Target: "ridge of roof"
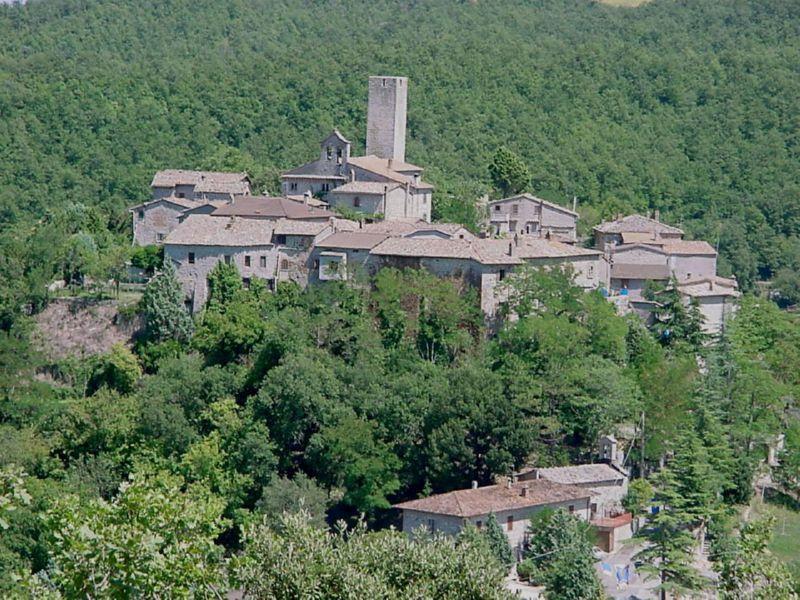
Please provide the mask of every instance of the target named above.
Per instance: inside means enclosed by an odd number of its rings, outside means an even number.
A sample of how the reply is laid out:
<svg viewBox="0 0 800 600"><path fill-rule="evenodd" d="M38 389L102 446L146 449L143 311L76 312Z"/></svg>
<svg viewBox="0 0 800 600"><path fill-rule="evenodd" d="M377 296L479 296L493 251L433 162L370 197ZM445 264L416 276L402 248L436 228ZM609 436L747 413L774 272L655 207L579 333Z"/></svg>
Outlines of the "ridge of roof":
<svg viewBox="0 0 800 600"><path fill-rule="evenodd" d="M572 215L578 217L579 213L557 203L540 198L530 193L525 192L517 195L495 200L488 202L489 206L496 204L503 203L515 200L524 199L543 204Z"/></svg>
<svg viewBox="0 0 800 600"><path fill-rule="evenodd" d="M671 233L684 234L683 230L666 224L660 221L635 213L613 221L608 221L601 223L593 228L593 230L602 233L643 232L641 233L654 231L664 233Z"/></svg>

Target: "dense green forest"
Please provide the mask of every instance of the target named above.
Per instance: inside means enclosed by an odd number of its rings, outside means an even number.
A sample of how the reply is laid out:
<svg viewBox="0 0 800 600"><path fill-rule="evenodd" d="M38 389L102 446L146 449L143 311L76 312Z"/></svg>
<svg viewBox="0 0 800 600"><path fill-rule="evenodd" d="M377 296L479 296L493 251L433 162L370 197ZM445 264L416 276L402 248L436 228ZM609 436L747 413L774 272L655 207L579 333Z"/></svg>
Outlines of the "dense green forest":
<svg viewBox="0 0 800 600"><path fill-rule="evenodd" d="M800 322L755 292L755 281L775 278L786 298L800 299L800 122L800 4L790 1L653 2L632 10L585 1L245 1L33 0L24 6L0 6L0 595L43 598L214 597L228 586L245 588L257 598L335 597L418 598L502 598L504 549L472 530L454 543L435 538L417 543L384 528L397 522L390 503L492 480L524 464L557 465L590 460L598 434L633 430L645 416L647 438L629 454L638 474L655 474L633 486L628 508L642 513L653 496L668 507L646 532L655 550L640 560L652 566L667 553L672 589L691 590L706 585L692 569L690 528L707 526L722 597L734 599L757 586L763 598L794 598L800 564L792 582L766 551L770 521L739 526L736 507L749 503L767 445L786 432L786 448L772 477L791 497L800 495L800 434L796 401L800 384ZM245 291L237 273L222 264L213 275L208 308L193 318L184 312L178 283L168 267L150 282L140 302L120 310L140 315L145 327L131 348L120 345L99 356L54 358L32 343L32 315L48 305L48 282L117 279L131 254L128 207L147 198L153 171L166 167L247 170L260 190L276 191L279 172L316 156L318 140L335 125L363 151L367 76L383 72L410 77L408 156L436 186L435 217L465 222L474 219L473 201L492 190L492 161L500 147L521 158L530 176L529 189L564 204L577 197L583 230L616 212L660 210L663 218L720 247L720 272L737 276L747 296L719 342L708 346L693 311L665 301L670 332L619 316L603 298L571 286L568 273L523 272L511 284L517 319L489 335L472 292L422 273L383 270L368 286L332 282L306 291L284 284L272 295L255 282ZM585 532L566 515L555 514L531 547L566 551L544 561L533 550L525 568L545 580L553 598L596 597L597 585ZM341 518L351 529L325 530Z"/></svg>

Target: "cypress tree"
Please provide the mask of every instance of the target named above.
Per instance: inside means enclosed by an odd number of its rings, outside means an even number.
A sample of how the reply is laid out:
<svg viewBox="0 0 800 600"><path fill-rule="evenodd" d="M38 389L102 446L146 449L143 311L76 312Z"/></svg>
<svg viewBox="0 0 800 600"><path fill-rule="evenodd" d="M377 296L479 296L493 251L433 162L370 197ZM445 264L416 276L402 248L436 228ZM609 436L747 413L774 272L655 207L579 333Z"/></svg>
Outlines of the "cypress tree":
<svg viewBox="0 0 800 600"><path fill-rule="evenodd" d="M506 536L493 513L491 513L487 519L484 533L492 552L503 565L508 566L512 565L514 561L513 553Z"/></svg>

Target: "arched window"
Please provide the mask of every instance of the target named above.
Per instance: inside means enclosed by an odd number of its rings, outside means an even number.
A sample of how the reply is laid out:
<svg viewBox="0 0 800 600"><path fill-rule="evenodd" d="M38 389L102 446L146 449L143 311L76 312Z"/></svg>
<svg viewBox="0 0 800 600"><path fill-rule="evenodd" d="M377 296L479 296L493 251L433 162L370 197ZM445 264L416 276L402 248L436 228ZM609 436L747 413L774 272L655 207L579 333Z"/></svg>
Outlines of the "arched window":
<svg viewBox="0 0 800 600"><path fill-rule="evenodd" d="M331 160L333 155L332 147L328 146L326 149L326 152L327 160Z"/></svg>
<svg viewBox="0 0 800 600"><path fill-rule="evenodd" d="M287 259L282 259L280 265L281 270L288 270L289 266L289 263Z"/></svg>

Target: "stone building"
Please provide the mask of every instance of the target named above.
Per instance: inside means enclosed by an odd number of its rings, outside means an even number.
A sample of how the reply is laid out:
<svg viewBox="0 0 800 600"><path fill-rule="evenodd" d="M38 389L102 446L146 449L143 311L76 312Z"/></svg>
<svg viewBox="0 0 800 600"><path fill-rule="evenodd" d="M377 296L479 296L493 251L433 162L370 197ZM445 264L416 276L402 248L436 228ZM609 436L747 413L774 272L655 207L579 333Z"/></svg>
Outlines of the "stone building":
<svg viewBox="0 0 800 600"><path fill-rule="evenodd" d="M479 528L483 527L490 514L494 514L518 557L524 543L528 524L531 518L544 509L563 509L585 520L589 520L590 491L579 487L561 484L543 479L513 482L510 478L507 482L497 485L478 487L476 482L470 489L463 489L397 504L393 506L402 512L402 530L410 534L421 529L455 536L469 523Z"/></svg>
<svg viewBox="0 0 800 600"><path fill-rule="evenodd" d="M725 322L738 309L738 300L741 295L737 288L737 283L735 279L729 279L716 276L712 276L679 283L677 287L687 305L695 301L703 317L703 329L706 334L717 335L722 332Z"/></svg>
<svg viewBox="0 0 800 600"><path fill-rule="evenodd" d="M250 180L246 173L217 172L207 171L178 170L171 169L159 171L155 174L151 184L154 199L170 197L183 198L199 202L206 202L212 200L227 200L234 195L246 195L250 193Z"/></svg>
<svg viewBox="0 0 800 600"><path fill-rule="evenodd" d="M351 143L336 129L321 142L319 158L282 174L282 192L286 196L310 193L325 200L333 207L345 208L371 216L379 215L386 219L414 219L430 221L433 187L422 180L422 168L405 161L406 108L408 79L401 77L370 77L368 106L366 156L357 157L351 156Z"/></svg>
<svg viewBox="0 0 800 600"><path fill-rule="evenodd" d="M133 233L133 243L142 246L158 244L162 244L169 233L179 225L182 216L187 211L193 210L203 205L192 200L174 197L164 197L135 206L128 210L132 213Z"/></svg>
<svg viewBox="0 0 800 600"><path fill-rule="evenodd" d="M577 238L577 227L578 213L565 207L536 197L530 194L525 193L515 196L488 202L490 231L495 235L515 234L542 237L549 235L562 241L575 242Z"/></svg>
<svg viewBox="0 0 800 600"><path fill-rule="evenodd" d="M246 286L255 277L274 284L279 275L281 256L281 248L273 243L273 225L258 220L233 217L222 218L209 215L192 215L187 218L167 236L164 247L165 259L173 262L187 299L187 306L192 312L200 310L208 299L208 276L220 261L236 265Z"/></svg>
<svg viewBox="0 0 800 600"><path fill-rule="evenodd" d="M237 173L177 170L162 170L155 174L151 183L152 200L135 206L129 209L133 217L133 242L138 245L161 244L169 233L189 214L207 214L224 203L230 201L236 195L250 195L250 182L246 173Z"/></svg>
<svg viewBox="0 0 800 600"><path fill-rule="evenodd" d="M667 225L659 220L658 210L655 212L655 219L636 214L625 216L612 221L602 223L594 228L594 235L595 247L601 250L607 250L609 246L637 243L647 243L652 241L683 238L684 233L681 229Z"/></svg>

